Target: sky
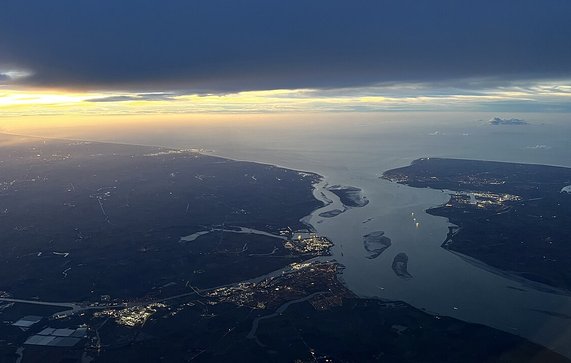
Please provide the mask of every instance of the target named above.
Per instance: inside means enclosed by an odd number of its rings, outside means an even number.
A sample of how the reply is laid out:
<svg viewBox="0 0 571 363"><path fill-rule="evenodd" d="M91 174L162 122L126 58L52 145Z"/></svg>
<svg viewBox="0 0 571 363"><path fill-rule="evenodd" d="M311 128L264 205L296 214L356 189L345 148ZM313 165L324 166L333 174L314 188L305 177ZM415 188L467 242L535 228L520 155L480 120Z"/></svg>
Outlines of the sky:
<svg viewBox="0 0 571 363"><path fill-rule="evenodd" d="M44 119L47 125L56 119L69 121L102 116L149 116L229 114L252 114L314 112L456 111L467 112L549 112L566 113L571 111L571 2L567 0L431 0L383 0L365 1L317 0L97 0L17 0L0 4L0 127Z"/></svg>

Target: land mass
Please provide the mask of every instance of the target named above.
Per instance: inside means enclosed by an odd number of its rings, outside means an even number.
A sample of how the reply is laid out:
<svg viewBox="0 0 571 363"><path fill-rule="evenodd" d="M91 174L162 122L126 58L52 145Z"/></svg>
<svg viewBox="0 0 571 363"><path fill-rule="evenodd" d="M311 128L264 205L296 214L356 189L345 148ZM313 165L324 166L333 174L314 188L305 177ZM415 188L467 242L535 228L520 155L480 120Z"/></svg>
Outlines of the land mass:
<svg viewBox="0 0 571 363"><path fill-rule="evenodd" d="M364 249L370 254L366 258L373 259L378 257L387 249L392 245L391 239L385 236L383 231L375 231L363 236L364 240Z"/></svg>
<svg viewBox="0 0 571 363"><path fill-rule="evenodd" d="M459 229L451 227L442 247L472 257L489 265L524 278L566 290L571 290L571 266L568 262L571 257L571 195L565 190L571 183L571 169L562 167L485 161L433 158L416 159L410 166L386 171L383 178L413 187L439 189L452 191L450 199L446 204L426 210L430 214L445 217Z"/></svg>
<svg viewBox="0 0 571 363"><path fill-rule="evenodd" d="M362 189L356 187L348 186L334 185L332 186L328 186L327 189L339 197L342 204L347 207L356 207L358 208L366 206L369 202L368 198L363 193Z"/></svg>
<svg viewBox="0 0 571 363"><path fill-rule="evenodd" d="M34 298L51 301L68 301L99 300L100 295L109 295L113 298L138 298L150 293L154 295L186 290L188 281L194 286L204 288L240 281L267 273L310 257L287 249L282 240L271 236L306 227L300 219L323 205L313 197L312 186L319 178L317 174L304 173L268 165L237 161L203 155L193 151L141 146L29 138L2 135L0 159L0 239L3 249L0 259L0 289L20 298ZM181 242L181 237L205 230L213 232L201 236L191 243ZM237 227L262 230L269 234L235 233Z"/></svg>
<svg viewBox="0 0 571 363"><path fill-rule="evenodd" d="M0 362L216 362L221 361L306 362L325 361L458 362L570 362L565 358L522 338L487 327L425 313L406 304L355 297L338 279L342 266L325 258L333 242L312 232L300 219L323 205L313 197L312 188L320 177L314 174L202 155L190 150L28 138L0 135L0 242L2 249L0 272ZM371 254L381 254L391 243L379 230L364 237ZM365 203L357 189L339 193L359 205ZM401 258L395 271L406 274L406 259Z"/></svg>

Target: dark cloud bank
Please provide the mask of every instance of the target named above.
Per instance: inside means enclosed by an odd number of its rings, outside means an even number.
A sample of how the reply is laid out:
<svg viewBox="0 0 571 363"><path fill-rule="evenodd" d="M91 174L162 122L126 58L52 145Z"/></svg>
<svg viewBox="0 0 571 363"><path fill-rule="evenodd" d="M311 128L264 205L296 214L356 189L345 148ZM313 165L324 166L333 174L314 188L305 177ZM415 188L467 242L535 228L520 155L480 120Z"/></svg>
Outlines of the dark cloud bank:
<svg viewBox="0 0 571 363"><path fill-rule="evenodd" d="M96 103L113 102L141 101L160 101L173 100L176 94L151 93L146 94L130 95L124 95L104 97L88 99L87 101Z"/></svg>
<svg viewBox="0 0 571 363"><path fill-rule="evenodd" d="M436 82L472 79L488 79L493 82L571 77L571 20L571 0L492 0L477 1L469 0L429 1L407 0L344 1L338 0L155 0L52 0L4 1L0 6L0 68L19 68L35 72L24 82L45 86L111 89L188 89L220 92L247 89L318 87L323 88L353 86L384 82Z"/></svg>

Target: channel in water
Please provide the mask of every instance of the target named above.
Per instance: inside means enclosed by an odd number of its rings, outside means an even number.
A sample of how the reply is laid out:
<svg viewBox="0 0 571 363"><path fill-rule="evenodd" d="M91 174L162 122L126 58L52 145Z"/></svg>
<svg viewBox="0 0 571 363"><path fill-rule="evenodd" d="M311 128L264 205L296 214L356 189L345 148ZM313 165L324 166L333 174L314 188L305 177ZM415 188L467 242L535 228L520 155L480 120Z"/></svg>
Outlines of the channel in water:
<svg viewBox="0 0 571 363"><path fill-rule="evenodd" d="M377 145L383 138L374 142L337 143L337 147L321 142L312 142L310 137L299 137L294 147L261 149L258 143L224 152L224 147L213 147L218 155L232 158L269 163L294 169L317 172L326 178L314 191L315 198L334 201L325 207L312 213L308 220L320 234L327 236L334 242L333 257L345 266L342 278L350 289L361 296L400 300L435 314L450 316L471 322L483 324L522 336L553 349L567 356L571 356L571 348L567 343L571 337L571 299L568 295L545 292L543 286L512 278L492 268L476 264L468 259L439 247L447 236L449 223L445 218L428 215L424 210L448 201L448 194L437 190L417 189L395 184L379 178L383 171L407 164L416 158L429 155L494 159L484 154L480 157L476 147L472 155L465 155L465 150L453 150L462 146L449 141L453 136L441 139L449 145L425 145L427 151L411 149L404 151L402 146L389 147L394 143L387 140L384 147ZM371 203L361 208L352 208L332 218L321 217L324 212L345 209L338 197L325 188L326 184L354 186L362 189ZM374 260L364 247L364 235L381 230L393 243ZM409 279L396 274L393 268L394 258L400 254L407 254ZM469 135L474 145L491 135ZM513 152L501 155L508 161L522 161ZM514 145L504 144L502 148L515 149ZM521 145L520 151L528 146Z"/></svg>

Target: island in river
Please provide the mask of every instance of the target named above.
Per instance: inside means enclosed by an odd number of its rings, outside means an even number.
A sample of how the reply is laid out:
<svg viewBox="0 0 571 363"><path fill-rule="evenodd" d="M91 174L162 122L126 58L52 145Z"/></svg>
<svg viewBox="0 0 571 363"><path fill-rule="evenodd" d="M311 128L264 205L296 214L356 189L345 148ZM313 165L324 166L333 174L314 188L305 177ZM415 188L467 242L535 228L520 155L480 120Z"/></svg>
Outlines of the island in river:
<svg viewBox="0 0 571 363"><path fill-rule="evenodd" d="M323 204L313 197L312 186L320 179L318 175L270 166L206 156L190 150L34 138L0 135L0 243L2 247L0 274L0 362L159 362L215 362L220 361L267 362L364 361L417 362L477 362L488 361L569 362L566 358L516 336L495 329L428 314L403 303L359 298L349 291L338 279L342 266L326 259L331 243L325 236L316 236L309 231L295 234L304 237L292 239L293 231L307 227L301 219ZM379 254L390 245L390 240L379 233L368 235L371 254ZM337 188L341 198L357 207L366 203L357 189Z"/></svg>
<svg viewBox="0 0 571 363"><path fill-rule="evenodd" d="M525 278L565 290L571 290L571 266L569 262L571 255L571 194L566 190L571 183L571 168L528 164L436 158L424 158L415 161L409 166L384 172L384 178L413 187L439 189L453 192L447 204L428 209L429 214L445 217L459 229L452 226L442 247L474 258L494 267Z"/></svg>

